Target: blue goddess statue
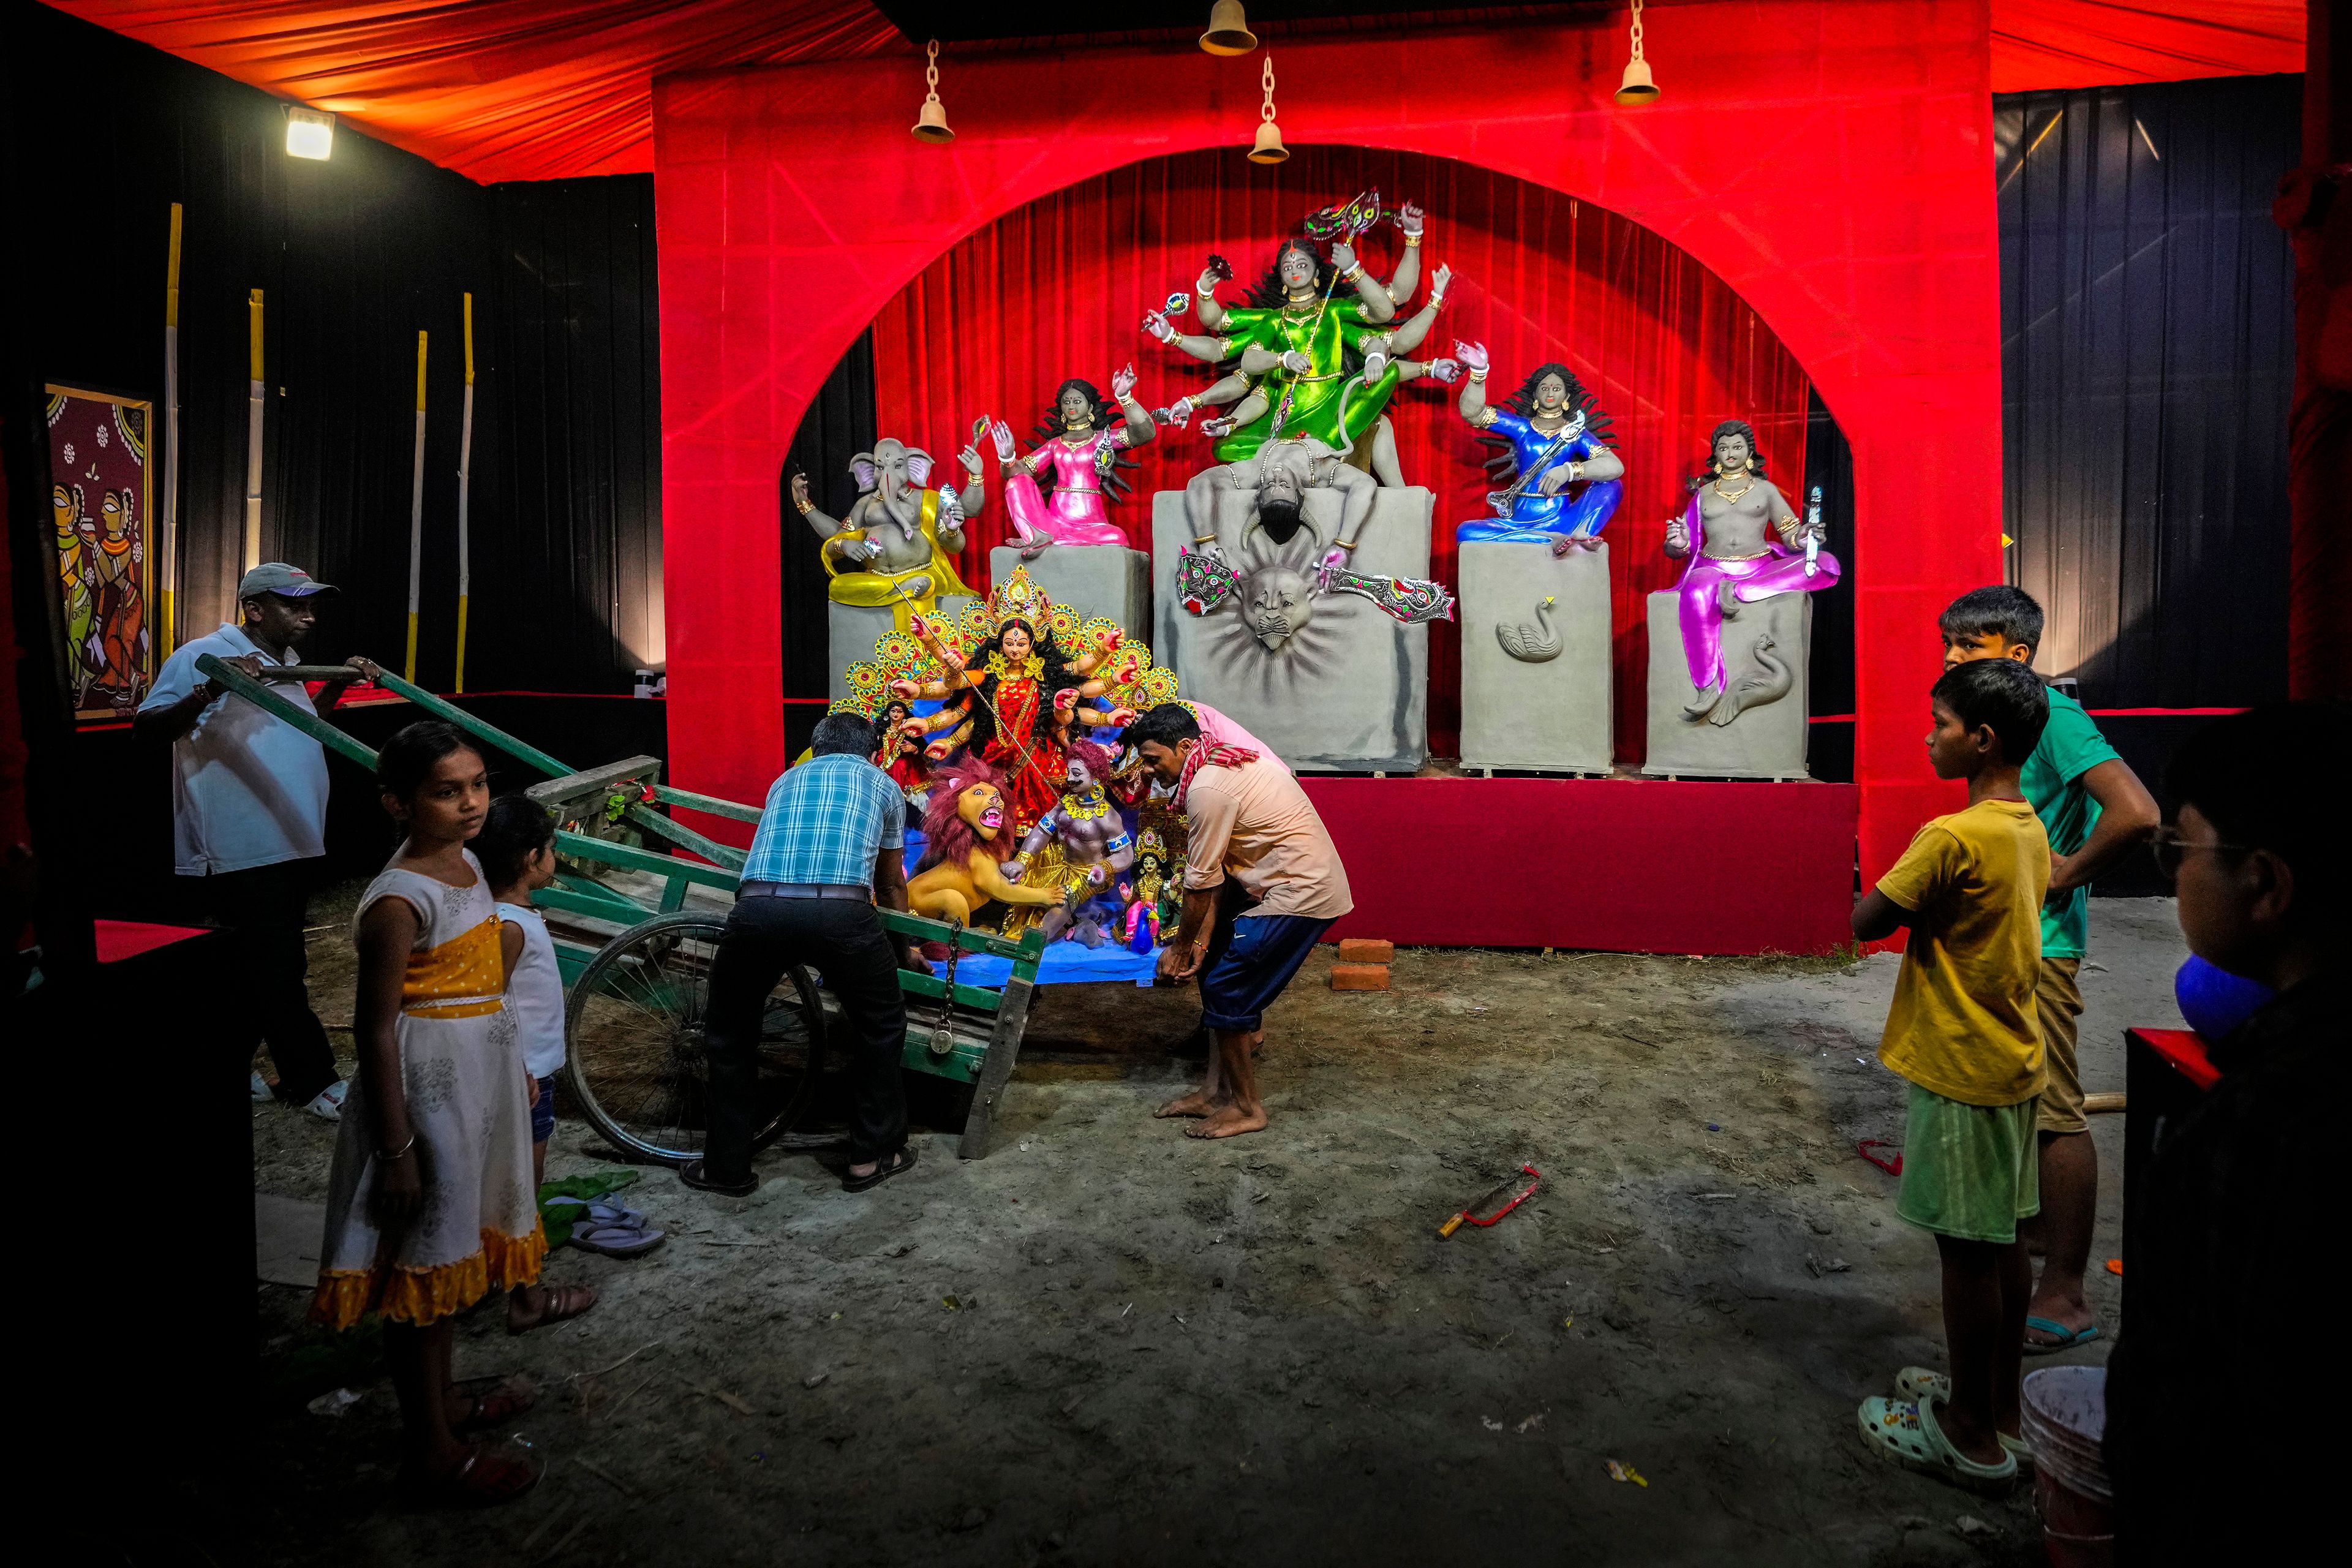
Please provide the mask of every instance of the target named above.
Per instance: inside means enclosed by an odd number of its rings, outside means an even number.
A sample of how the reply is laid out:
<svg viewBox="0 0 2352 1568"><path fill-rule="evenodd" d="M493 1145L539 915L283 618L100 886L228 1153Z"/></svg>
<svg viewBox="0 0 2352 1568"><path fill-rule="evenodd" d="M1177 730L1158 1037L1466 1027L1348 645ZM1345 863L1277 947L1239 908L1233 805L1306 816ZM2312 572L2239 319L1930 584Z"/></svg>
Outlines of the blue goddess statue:
<svg viewBox="0 0 2352 1568"><path fill-rule="evenodd" d="M1624 465L1607 443L1608 416L1594 406L1591 396L1565 365L1552 362L1538 366L1500 407L1487 403L1485 391L1489 362L1482 344L1457 342L1454 356L1468 371L1457 405L1461 416L1500 450L1488 465L1497 480L1508 482L1487 496L1493 516L1463 521L1456 529L1456 542L1549 542L1559 556L1574 548L1593 549L1620 500Z"/></svg>

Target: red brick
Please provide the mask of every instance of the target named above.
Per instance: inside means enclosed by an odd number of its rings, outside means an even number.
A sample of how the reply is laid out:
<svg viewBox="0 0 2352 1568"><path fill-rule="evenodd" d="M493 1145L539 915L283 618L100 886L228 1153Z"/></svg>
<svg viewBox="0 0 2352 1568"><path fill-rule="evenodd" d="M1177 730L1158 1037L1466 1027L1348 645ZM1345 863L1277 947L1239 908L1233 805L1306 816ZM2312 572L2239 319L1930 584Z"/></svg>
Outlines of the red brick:
<svg viewBox="0 0 2352 1568"><path fill-rule="evenodd" d="M1339 963L1385 965L1393 962L1394 952L1393 943L1388 941L1372 939L1344 939L1339 944Z"/></svg>
<svg viewBox="0 0 2352 1568"><path fill-rule="evenodd" d="M1336 991L1383 992L1390 989L1390 972L1385 964L1339 963L1333 965L1330 975L1330 987Z"/></svg>

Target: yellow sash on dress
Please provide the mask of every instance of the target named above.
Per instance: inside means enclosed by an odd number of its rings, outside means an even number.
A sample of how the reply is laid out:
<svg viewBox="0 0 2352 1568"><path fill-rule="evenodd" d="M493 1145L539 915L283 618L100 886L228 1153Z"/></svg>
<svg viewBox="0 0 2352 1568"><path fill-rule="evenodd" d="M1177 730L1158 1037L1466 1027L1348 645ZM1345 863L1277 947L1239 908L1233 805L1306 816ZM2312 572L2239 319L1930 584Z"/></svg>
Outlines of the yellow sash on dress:
<svg viewBox="0 0 2352 1568"><path fill-rule="evenodd" d="M499 921L495 915L447 942L409 955L403 979L401 1010L407 1016L436 1018L465 1018L500 1011L504 975Z"/></svg>
<svg viewBox="0 0 2352 1568"><path fill-rule="evenodd" d="M929 547L929 559L925 564L898 571L843 570L831 545L840 540L864 540L867 530L846 529L829 539L819 558L829 577L828 598L833 602L857 607L892 607L896 631L908 631L912 614L937 615L937 599L940 595L971 595L971 590L961 582L953 561L939 542L937 528L940 491L929 489L922 492L919 520L919 530ZM910 594L902 584L919 575L930 578L929 593Z"/></svg>

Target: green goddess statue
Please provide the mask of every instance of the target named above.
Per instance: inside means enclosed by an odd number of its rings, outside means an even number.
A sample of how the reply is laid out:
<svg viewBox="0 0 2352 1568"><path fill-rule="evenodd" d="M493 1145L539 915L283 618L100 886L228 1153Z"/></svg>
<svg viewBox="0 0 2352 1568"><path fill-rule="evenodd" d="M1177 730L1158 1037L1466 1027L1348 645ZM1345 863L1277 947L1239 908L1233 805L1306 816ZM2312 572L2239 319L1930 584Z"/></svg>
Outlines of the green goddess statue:
<svg viewBox="0 0 2352 1568"><path fill-rule="evenodd" d="M1398 324L1398 309L1419 287L1424 214L1408 203L1392 216L1404 239L1404 254L1386 286L1370 275L1349 243L1376 219L1379 195L1370 192L1342 208L1315 215L1303 233L1283 240L1271 268L1242 306L1226 307L1216 298L1217 284L1232 276L1230 266L1213 255L1193 289L1202 334L1182 334L1161 310L1147 313L1142 325L1148 335L1227 372L1214 385L1172 404L1164 418L1181 427L1200 407L1231 405L1231 413L1202 422L1219 463L1244 463L1270 439L1309 436L1337 451L1361 450L1373 475L1385 486L1403 485L1385 406L1397 385L1428 374L1450 380L1451 363L1427 366L1403 358L1422 342L1436 320L1451 281L1450 268L1438 267L1422 310ZM1334 233L1327 260L1315 237Z"/></svg>

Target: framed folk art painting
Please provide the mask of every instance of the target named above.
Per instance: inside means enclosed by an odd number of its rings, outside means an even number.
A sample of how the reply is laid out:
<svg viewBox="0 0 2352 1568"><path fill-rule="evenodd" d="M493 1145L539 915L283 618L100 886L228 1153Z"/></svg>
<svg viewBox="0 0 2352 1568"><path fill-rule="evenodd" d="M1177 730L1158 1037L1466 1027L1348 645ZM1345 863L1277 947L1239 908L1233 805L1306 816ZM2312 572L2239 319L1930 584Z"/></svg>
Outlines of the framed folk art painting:
<svg viewBox="0 0 2352 1568"><path fill-rule="evenodd" d="M152 409L149 402L51 384L46 387L58 586L62 597L68 689L79 722L126 720L147 693L154 677L154 638L151 626L155 558L148 460Z"/></svg>

